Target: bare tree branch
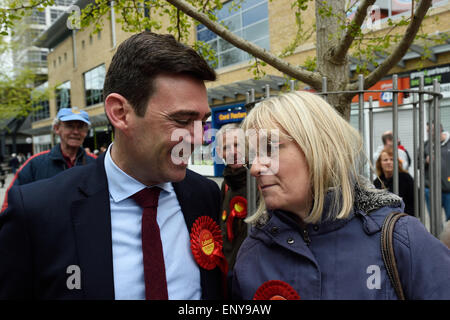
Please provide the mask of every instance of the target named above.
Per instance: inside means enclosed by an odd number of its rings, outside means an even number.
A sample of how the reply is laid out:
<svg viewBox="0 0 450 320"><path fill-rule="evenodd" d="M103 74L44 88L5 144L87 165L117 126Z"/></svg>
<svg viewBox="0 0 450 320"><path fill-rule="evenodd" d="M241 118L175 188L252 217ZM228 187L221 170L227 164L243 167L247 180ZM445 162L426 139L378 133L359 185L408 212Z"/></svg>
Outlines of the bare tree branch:
<svg viewBox="0 0 450 320"><path fill-rule="evenodd" d="M345 58L350 47L355 38L357 32L361 27L367 15L367 11L368 7L374 4L376 0L365 0L360 3L353 19L347 29L346 33L337 46L331 56L332 61L336 62L340 62Z"/></svg>
<svg viewBox="0 0 450 320"><path fill-rule="evenodd" d="M210 30L235 46L251 54L255 57L258 58L282 72L296 79L306 83L315 88L321 88L321 76L316 72L308 71L296 66L294 66L289 63L256 45L234 34L218 23L210 20L207 15L200 12L195 8L183 0L166 0L171 4L199 22L203 24Z"/></svg>
<svg viewBox="0 0 450 320"><path fill-rule="evenodd" d="M432 0L421 0L416 9L413 17L402 39L392 53L373 71L365 78L364 85L364 89L370 88L372 86L380 79L389 72L389 70L397 64L406 53L413 42L421 24L428 10L432 4ZM357 90L358 85L356 82L348 85L346 90Z"/></svg>

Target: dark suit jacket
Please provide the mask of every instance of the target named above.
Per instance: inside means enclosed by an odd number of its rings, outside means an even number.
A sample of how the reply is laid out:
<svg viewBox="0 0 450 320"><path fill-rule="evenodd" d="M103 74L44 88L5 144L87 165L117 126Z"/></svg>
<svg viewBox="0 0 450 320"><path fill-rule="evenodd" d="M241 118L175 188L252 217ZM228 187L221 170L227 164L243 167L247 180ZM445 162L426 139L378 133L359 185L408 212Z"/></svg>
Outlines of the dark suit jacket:
<svg viewBox="0 0 450 320"><path fill-rule="evenodd" d="M0 216L0 299L114 299L111 226L109 195L103 155L94 163L65 171L52 178L12 188L9 193L9 207ZM189 231L197 218L206 215L211 216L217 223L220 209L220 192L216 183L187 169L186 179L173 185ZM223 294L221 273L218 267L210 271L200 268L202 293L202 299L221 299ZM81 273L81 289L68 289L67 281L71 274L66 272L69 265L79 266Z"/></svg>

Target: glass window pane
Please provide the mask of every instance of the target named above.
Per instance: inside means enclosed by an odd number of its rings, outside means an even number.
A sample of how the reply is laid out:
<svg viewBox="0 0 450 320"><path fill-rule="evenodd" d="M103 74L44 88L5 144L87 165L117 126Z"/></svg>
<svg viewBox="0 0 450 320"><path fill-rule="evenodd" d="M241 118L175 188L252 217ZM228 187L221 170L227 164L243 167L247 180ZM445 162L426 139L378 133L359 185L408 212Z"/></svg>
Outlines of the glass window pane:
<svg viewBox="0 0 450 320"><path fill-rule="evenodd" d="M248 8L256 5L263 2L267 2L267 0L244 0L244 1L241 6L242 6L242 10L243 8L244 10Z"/></svg>
<svg viewBox="0 0 450 320"><path fill-rule="evenodd" d="M198 32L206 28L204 25L200 24L196 26L196 28L197 32Z"/></svg>
<svg viewBox="0 0 450 320"><path fill-rule="evenodd" d="M219 66L222 67L223 67L237 63L241 61L242 61L242 51L236 48L236 49L231 50L224 53L219 56L220 62Z"/></svg>
<svg viewBox="0 0 450 320"><path fill-rule="evenodd" d="M218 46L218 51L221 52L222 52L229 49L234 48L234 45L233 45L227 41L222 39L223 38L218 38L219 48ZM240 31L238 32L234 32L235 35L241 36L241 32Z"/></svg>
<svg viewBox="0 0 450 320"><path fill-rule="evenodd" d="M267 2L263 4L258 6L244 12L243 12L242 16L242 20L243 26L246 26L266 18L268 17L268 9Z"/></svg>
<svg viewBox="0 0 450 320"><path fill-rule="evenodd" d="M212 49L217 52L218 49L217 48L218 45L217 44L218 41L216 40L214 41L209 42L209 44L211 48Z"/></svg>
<svg viewBox="0 0 450 320"><path fill-rule="evenodd" d="M98 67L89 71L84 74L85 84L85 89L86 107L94 104L100 103L103 99L102 93L105 76L105 67L106 66L102 65Z"/></svg>
<svg viewBox="0 0 450 320"><path fill-rule="evenodd" d="M267 36L269 32L269 29L268 20L266 20L261 22L244 29L243 34L244 32L244 39L251 41Z"/></svg>
<svg viewBox="0 0 450 320"><path fill-rule="evenodd" d="M232 17L227 19L222 22L224 26L226 26L230 31L234 31L241 28L241 22L240 15L236 15Z"/></svg>
<svg viewBox="0 0 450 320"><path fill-rule="evenodd" d="M262 39L261 39L257 41L254 41L255 44L267 50L270 50L270 44L269 37L267 37Z"/></svg>
<svg viewBox="0 0 450 320"><path fill-rule="evenodd" d="M225 3L222 8L217 12L217 16L219 20L222 20L235 14L236 14L236 10L230 10L232 2L233 1L228 1L230 2Z"/></svg>
<svg viewBox="0 0 450 320"><path fill-rule="evenodd" d="M206 42L211 40L217 37L213 32L208 29L205 29L200 32L197 33L197 38L199 41L203 41Z"/></svg>

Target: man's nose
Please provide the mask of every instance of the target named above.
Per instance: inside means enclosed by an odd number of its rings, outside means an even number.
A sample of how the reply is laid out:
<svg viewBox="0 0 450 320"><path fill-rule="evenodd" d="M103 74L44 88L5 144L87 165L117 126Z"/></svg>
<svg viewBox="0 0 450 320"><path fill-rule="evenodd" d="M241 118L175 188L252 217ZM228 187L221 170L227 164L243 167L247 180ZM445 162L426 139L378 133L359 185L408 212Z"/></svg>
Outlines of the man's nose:
<svg viewBox="0 0 450 320"><path fill-rule="evenodd" d="M197 145L199 145L203 143L203 133L204 135L203 125L202 121L194 121L194 125L189 130L189 134L185 137L185 141L192 144Z"/></svg>

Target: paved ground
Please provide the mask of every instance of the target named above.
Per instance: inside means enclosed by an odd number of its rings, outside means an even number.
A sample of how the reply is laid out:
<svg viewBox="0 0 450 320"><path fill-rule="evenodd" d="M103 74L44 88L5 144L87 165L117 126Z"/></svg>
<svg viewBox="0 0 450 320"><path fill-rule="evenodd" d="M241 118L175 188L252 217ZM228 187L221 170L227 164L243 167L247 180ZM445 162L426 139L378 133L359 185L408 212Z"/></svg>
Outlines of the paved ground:
<svg viewBox="0 0 450 320"><path fill-rule="evenodd" d="M12 173L9 173L8 175L7 173L7 177L4 185L3 188L0 188L0 208L3 203L4 198L6 191L14 176Z"/></svg>

